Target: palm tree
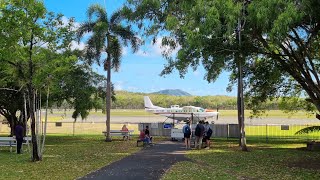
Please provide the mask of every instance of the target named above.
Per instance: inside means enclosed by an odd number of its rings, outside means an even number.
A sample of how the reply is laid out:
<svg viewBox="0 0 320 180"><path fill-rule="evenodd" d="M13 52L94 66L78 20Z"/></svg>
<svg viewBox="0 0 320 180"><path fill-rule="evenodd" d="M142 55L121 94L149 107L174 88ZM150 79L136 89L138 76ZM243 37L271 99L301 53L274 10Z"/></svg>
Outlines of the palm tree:
<svg viewBox="0 0 320 180"><path fill-rule="evenodd" d="M84 51L84 59L88 61L89 64L96 63L100 66L103 63L104 68L107 72L107 78L106 101L106 128L107 134L106 141L111 141L110 134L110 119L111 97L111 69L113 69L117 72L119 69L121 61L122 50L121 43L126 46L130 43L135 53L138 49L140 40L136 37L130 26L128 26L121 24L122 16L120 11L117 11L111 15L110 19L108 19L107 13L103 7L99 4L95 4L88 7L87 13L88 21L81 24L77 32L78 40L79 42L81 37L83 37L85 33L93 33L88 39ZM101 55L105 52L107 57L101 61Z"/></svg>

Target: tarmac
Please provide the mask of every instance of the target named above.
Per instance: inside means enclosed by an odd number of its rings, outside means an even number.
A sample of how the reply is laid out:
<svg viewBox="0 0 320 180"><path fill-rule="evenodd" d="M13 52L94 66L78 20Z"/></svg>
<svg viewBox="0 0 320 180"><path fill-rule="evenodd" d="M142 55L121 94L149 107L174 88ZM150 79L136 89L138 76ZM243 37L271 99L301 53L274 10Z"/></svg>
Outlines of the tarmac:
<svg viewBox="0 0 320 180"><path fill-rule="evenodd" d="M253 119L247 118L245 120L245 124L252 125L271 124L292 125L320 124L320 121L315 118L306 119L300 118L296 118L276 117L263 117L259 118L251 118ZM121 123L119 124L128 123L133 123L131 124L140 123L145 123L166 122L172 122L172 120L162 116L111 116L111 123ZM208 119L209 122L214 121L215 124L238 124L238 121L236 116L234 117L219 117L218 121L216 118ZM89 115L87 119L82 122L106 122L106 117L102 116ZM61 122L73 122L74 120L70 117L66 118Z"/></svg>
<svg viewBox="0 0 320 180"><path fill-rule="evenodd" d="M102 168L83 177L79 179L82 180L92 179L99 180L134 180L138 179L143 180L155 180L160 179L165 172L169 170L172 165L178 162L183 161L189 161L189 159L184 156L185 152L185 145L181 142L164 141L150 146L145 147L140 151L132 155L126 157L120 160Z"/></svg>

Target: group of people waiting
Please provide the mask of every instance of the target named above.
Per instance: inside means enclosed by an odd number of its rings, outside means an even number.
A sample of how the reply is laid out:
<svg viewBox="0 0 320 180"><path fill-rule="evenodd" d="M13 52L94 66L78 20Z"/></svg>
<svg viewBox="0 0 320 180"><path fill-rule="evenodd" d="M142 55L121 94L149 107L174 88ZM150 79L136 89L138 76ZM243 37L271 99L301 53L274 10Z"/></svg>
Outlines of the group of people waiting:
<svg viewBox="0 0 320 180"><path fill-rule="evenodd" d="M151 144L152 142L152 136L151 138L149 128L147 125L146 128L144 130L140 131L139 139L145 143L147 144Z"/></svg>
<svg viewBox="0 0 320 180"><path fill-rule="evenodd" d="M144 130L140 131L139 139L147 144L151 144L152 142L152 136L151 138L149 128L147 125L146 128ZM129 138L128 131L129 131L126 125L123 125L122 129L120 130L123 131L123 140L128 140Z"/></svg>
<svg viewBox="0 0 320 180"><path fill-rule="evenodd" d="M201 121L200 120L195 129L194 136L195 134L195 148L197 149L201 149L202 147L202 142L204 141L206 144L205 149L210 149L210 138L213 132L208 122ZM188 122L187 120L185 127L184 125L183 130L184 136L186 149L191 149L191 144L190 140L192 133L189 120Z"/></svg>

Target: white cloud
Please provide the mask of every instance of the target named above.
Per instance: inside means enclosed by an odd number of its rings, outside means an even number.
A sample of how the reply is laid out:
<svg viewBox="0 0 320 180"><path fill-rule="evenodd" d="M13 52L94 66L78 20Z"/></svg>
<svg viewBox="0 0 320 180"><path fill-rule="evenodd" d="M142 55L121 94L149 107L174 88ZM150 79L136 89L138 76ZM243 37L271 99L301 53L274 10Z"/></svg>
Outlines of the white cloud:
<svg viewBox="0 0 320 180"><path fill-rule="evenodd" d="M141 50L141 49L137 51L136 54L136 55L144 57L150 57L153 55L149 52L144 51L146 50Z"/></svg>
<svg viewBox="0 0 320 180"><path fill-rule="evenodd" d="M65 16L63 16L62 19L63 27L67 26L68 23L70 19ZM72 30L75 31L79 30L78 29L81 25L80 23L75 21L73 25L73 26ZM87 33L83 34L82 39L86 40L87 39L92 35L92 32Z"/></svg>
<svg viewBox="0 0 320 180"><path fill-rule="evenodd" d="M128 48L124 47L122 49L122 55L125 56L128 54Z"/></svg>
<svg viewBox="0 0 320 180"><path fill-rule="evenodd" d="M126 89L129 91L134 92L140 89L138 87L130 86Z"/></svg>
<svg viewBox="0 0 320 180"><path fill-rule="evenodd" d="M69 21L69 20L70 19L65 16L63 16L62 19L63 25L67 25Z"/></svg>
<svg viewBox="0 0 320 180"><path fill-rule="evenodd" d="M193 75L197 77L199 77L201 74L202 73L198 70L194 71L193 70Z"/></svg>
<svg viewBox="0 0 320 180"><path fill-rule="evenodd" d="M165 52L169 52L173 55L175 55L178 51L180 49L180 45L179 47L172 51L169 47L170 46L162 46L162 37L158 37L160 38L157 38L155 44L150 44L144 47L145 48L141 50L141 48L136 54L136 55L144 57L151 57L162 56L162 53Z"/></svg>
<svg viewBox="0 0 320 180"><path fill-rule="evenodd" d="M74 50L76 49L83 50L85 46L86 45L82 42L79 43L75 41L72 41L71 44L71 49Z"/></svg>
<svg viewBox="0 0 320 180"><path fill-rule="evenodd" d="M63 27L68 25L68 23L70 19L65 16L64 17L63 15L62 20L63 26L62 24ZM76 30L80 27L80 23L78 22L74 22L74 24L72 25L74 25L72 29L73 30L75 31Z"/></svg>
<svg viewBox="0 0 320 180"><path fill-rule="evenodd" d="M124 90L123 89L124 82L122 81L118 81L114 83L114 89L118 91L120 90Z"/></svg>

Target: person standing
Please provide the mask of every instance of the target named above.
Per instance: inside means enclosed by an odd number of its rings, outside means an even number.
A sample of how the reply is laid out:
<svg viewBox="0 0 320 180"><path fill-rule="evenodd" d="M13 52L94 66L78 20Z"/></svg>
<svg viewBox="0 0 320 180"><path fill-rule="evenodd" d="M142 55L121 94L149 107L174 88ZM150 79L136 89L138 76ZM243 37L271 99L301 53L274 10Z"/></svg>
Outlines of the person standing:
<svg viewBox="0 0 320 180"><path fill-rule="evenodd" d="M203 121L199 121L199 122L196 127L195 130L195 138L196 136L195 143L195 148L201 149L202 143L203 138L205 129L204 130Z"/></svg>
<svg viewBox="0 0 320 180"><path fill-rule="evenodd" d="M185 125L183 127L184 138L186 147L186 149L191 149L190 144L190 140L191 132L190 123L188 120Z"/></svg>
<svg viewBox="0 0 320 180"><path fill-rule="evenodd" d="M210 145L211 141L210 143L210 138L213 132L208 122L209 121L205 122L205 135L206 147L207 145L206 149L210 149Z"/></svg>
<svg viewBox="0 0 320 180"><path fill-rule="evenodd" d="M24 132L24 128L22 126L20 121L19 121L15 128L15 133L17 144L17 154L21 154L21 149L23 141Z"/></svg>

